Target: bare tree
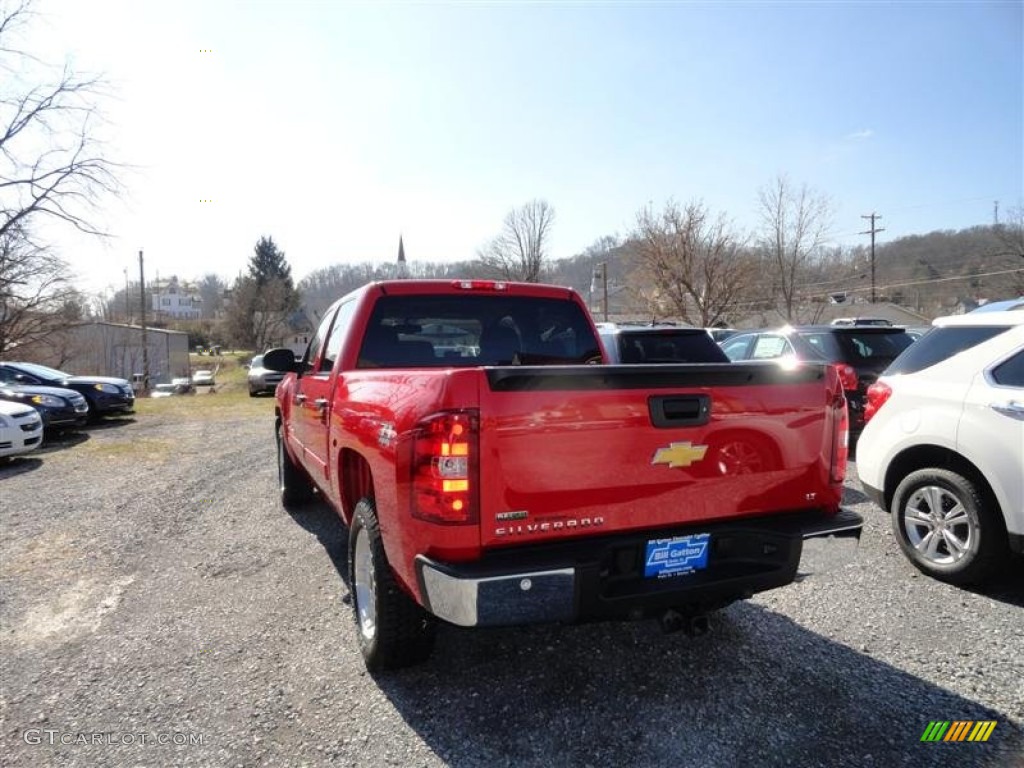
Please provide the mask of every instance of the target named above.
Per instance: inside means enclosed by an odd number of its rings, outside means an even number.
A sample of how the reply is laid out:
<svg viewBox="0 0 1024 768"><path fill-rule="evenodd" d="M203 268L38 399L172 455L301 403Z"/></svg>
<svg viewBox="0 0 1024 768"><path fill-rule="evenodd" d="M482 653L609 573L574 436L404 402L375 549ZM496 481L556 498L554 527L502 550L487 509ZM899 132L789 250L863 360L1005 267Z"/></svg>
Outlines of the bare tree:
<svg viewBox="0 0 1024 768"><path fill-rule="evenodd" d="M798 310L800 284L804 275L824 244L832 222L832 207L828 198L804 185L796 188L785 175L779 175L768 185L759 190L759 205L761 220L760 242L773 283L772 287L787 319L793 320Z"/></svg>
<svg viewBox="0 0 1024 768"><path fill-rule="evenodd" d="M692 324L707 327L723 321L744 295L754 278L755 267L741 240L732 232L724 215L713 217L702 203L690 203L683 210L671 200L659 214L648 207L638 212L636 228L631 238L630 251L636 266L632 278L632 289L635 297L646 307L653 317L669 315L681 317Z"/></svg>
<svg viewBox="0 0 1024 768"><path fill-rule="evenodd" d="M65 263L31 241L15 226L0 235L0 359L13 348L42 340L65 324L67 320L66 311L77 295L70 284L70 275Z"/></svg>
<svg viewBox="0 0 1024 768"><path fill-rule="evenodd" d="M0 2L0 353L13 346L39 339L60 326L70 277L65 261L31 235L40 231L37 224L48 220L68 225L84 233L101 234L93 219L103 194L118 191L114 163L105 158L93 131L99 118L94 104L102 94L102 83L96 78L80 78L67 66L54 75L34 56L18 48L16 39L31 17L30 2Z"/></svg>
<svg viewBox="0 0 1024 768"><path fill-rule="evenodd" d="M1011 208L1007 213L1007 221L996 226L995 230L1001 246L1005 249L1004 254L1012 258L1024 259L1024 207ZM1015 263L1022 266L1010 274L1009 281L1012 292L1018 296L1024 296L1024 261Z"/></svg>
<svg viewBox="0 0 1024 768"><path fill-rule="evenodd" d="M235 282L231 295L231 301L226 313L226 332L236 344L261 351L281 340L288 332L290 321L297 307L295 290L287 280L272 278L260 286L254 278L244 275Z"/></svg>
<svg viewBox="0 0 1024 768"><path fill-rule="evenodd" d="M555 213L553 208L545 200L534 200L508 212L500 234L478 251L478 258L486 268L504 279L526 282L538 282L545 267L546 250Z"/></svg>
<svg viewBox="0 0 1024 768"><path fill-rule="evenodd" d="M224 301L224 294L228 287L224 280L214 273L208 273L199 280L198 290L202 303L202 319L214 319L223 307Z"/></svg>

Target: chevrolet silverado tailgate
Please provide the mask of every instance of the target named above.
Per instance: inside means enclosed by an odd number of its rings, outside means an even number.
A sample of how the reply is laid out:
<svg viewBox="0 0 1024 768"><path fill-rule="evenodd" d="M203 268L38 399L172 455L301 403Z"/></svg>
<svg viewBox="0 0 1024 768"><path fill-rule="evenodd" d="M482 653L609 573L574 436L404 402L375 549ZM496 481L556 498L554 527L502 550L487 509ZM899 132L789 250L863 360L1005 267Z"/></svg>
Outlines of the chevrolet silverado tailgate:
<svg viewBox="0 0 1024 768"><path fill-rule="evenodd" d="M480 392L480 451L483 470L480 494L481 544L488 547L679 526L775 512L837 506L840 492L830 480L830 462L835 439L837 384L827 366L805 365L789 370L774 364L746 364L623 366L509 367L486 369L485 391Z"/></svg>

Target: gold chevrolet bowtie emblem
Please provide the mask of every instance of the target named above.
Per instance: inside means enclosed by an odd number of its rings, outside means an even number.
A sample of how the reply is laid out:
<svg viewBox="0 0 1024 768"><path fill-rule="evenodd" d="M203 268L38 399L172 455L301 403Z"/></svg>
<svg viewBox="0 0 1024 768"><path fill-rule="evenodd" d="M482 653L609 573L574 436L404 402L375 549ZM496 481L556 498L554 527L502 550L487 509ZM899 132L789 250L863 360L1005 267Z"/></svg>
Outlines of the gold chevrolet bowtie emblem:
<svg viewBox="0 0 1024 768"><path fill-rule="evenodd" d="M697 461L703 459L709 446L703 445L694 446L690 441L677 443L672 443L666 448L658 448L652 460L651 464L667 464L669 468L687 467Z"/></svg>

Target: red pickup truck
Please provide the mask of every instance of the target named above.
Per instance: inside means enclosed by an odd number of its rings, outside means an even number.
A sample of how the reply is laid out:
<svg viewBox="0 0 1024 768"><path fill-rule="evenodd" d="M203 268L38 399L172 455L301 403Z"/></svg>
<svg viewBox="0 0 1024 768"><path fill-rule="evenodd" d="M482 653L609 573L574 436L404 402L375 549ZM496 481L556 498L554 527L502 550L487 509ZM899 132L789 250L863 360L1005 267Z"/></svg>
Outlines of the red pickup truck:
<svg viewBox="0 0 1024 768"><path fill-rule="evenodd" d="M276 390L276 434L281 498L287 508L303 504L317 491L339 513L349 530L350 583L360 646L369 669L395 668L423 661L432 650L437 619L464 626L658 617L666 630L705 631L708 613L756 592L790 584L810 558L856 548L863 520L840 507L847 457L847 412L841 383L832 366L745 363L609 365L586 306L571 288L477 280L406 280L371 283L338 300L326 313L302 360L283 348L266 352L264 366L288 373Z"/></svg>

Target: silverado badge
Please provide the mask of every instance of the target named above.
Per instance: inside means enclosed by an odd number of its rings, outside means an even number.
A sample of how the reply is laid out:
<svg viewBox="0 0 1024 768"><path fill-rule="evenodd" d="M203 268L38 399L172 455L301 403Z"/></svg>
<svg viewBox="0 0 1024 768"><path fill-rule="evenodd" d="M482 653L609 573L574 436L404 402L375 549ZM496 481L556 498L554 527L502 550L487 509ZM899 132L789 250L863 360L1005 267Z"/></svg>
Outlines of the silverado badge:
<svg viewBox="0 0 1024 768"><path fill-rule="evenodd" d="M685 442L672 443L666 448L659 448L651 461L652 465L659 464L667 464L669 468L687 467L694 463L703 459L709 446L701 445L694 446L690 441Z"/></svg>

